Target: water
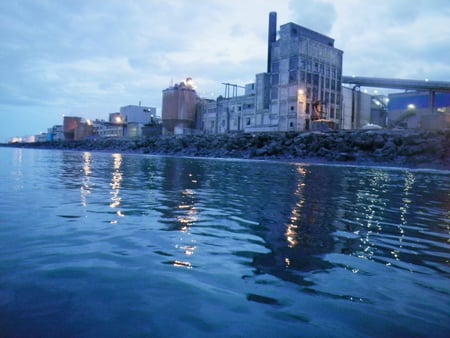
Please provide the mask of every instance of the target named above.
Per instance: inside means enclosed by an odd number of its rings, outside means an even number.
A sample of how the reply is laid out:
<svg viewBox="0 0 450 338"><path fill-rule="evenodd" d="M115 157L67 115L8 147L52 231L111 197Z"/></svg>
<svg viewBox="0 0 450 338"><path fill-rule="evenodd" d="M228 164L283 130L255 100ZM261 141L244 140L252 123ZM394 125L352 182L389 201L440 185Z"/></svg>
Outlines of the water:
<svg viewBox="0 0 450 338"><path fill-rule="evenodd" d="M322 336L367 337L448 337L450 333L449 238L450 172L296 164L255 161L179 158L153 156L0 148L0 337L299 337Z"/></svg>

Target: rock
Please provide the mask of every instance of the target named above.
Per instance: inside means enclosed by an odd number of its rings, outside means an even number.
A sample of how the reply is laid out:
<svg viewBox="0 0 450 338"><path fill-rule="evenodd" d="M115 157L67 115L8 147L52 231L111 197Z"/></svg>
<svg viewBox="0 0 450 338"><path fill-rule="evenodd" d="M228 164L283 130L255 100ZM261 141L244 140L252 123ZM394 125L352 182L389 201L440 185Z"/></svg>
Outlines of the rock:
<svg viewBox="0 0 450 338"><path fill-rule="evenodd" d="M407 130L402 132L385 130L369 131L349 131L341 130L329 132L293 132L285 133L275 132L271 133L239 134L165 136L129 139L124 138L116 139L110 139L99 138L80 141L65 141L24 144L2 144L2 146L60 149L89 150L101 150L131 152L151 154L166 154L196 156L223 157L295 159L303 159L307 157L315 157L331 161L350 161L370 163L371 161L426 166L431 164L450 169L450 130L420 132Z"/></svg>

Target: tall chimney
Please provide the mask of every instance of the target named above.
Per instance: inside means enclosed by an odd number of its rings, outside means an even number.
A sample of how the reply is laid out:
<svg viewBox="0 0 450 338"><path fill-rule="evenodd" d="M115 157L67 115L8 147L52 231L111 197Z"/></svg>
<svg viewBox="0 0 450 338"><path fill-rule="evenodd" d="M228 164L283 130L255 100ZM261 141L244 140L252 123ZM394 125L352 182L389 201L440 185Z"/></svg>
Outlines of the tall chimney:
<svg viewBox="0 0 450 338"><path fill-rule="evenodd" d="M272 43L276 41L277 18L277 13L275 12L270 12L269 15L268 37L268 47L267 68L267 72L270 73L271 71L272 54L271 51L272 47Z"/></svg>

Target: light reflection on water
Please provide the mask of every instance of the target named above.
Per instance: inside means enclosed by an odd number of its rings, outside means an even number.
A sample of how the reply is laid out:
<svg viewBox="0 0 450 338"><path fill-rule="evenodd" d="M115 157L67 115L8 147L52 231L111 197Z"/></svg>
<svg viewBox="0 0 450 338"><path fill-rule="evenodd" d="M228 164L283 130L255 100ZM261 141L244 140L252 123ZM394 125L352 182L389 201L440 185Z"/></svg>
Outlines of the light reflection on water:
<svg viewBox="0 0 450 338"><path fill-rule="evenodd" d="M8 334L19 336L29 329L42 334L50 330L57 337L63 332L85 336L109 335L196 336L296 336L299 331L306 335L385 336L426 336L431 328L437 337L448 334L449 292L450 172L309 165L267 162L154 157L133 155L6 149L0 149L2 189L0 235L5 244L0 249L0 326ZM17 205L28 205L25 212ZM167 320L178 324L167 326Z"/></svg>

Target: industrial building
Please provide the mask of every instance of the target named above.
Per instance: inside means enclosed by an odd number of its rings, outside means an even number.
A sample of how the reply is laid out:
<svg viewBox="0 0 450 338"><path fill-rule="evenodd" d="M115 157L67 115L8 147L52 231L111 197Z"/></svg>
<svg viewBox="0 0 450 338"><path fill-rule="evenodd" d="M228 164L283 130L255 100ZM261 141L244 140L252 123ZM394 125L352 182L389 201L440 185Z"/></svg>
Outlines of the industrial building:
<svg viewBox="0 0 450 338"><path fill-rule="evenodd" d="M414 92L394 93L389 95L388 109L389 113L389 126L400 128L414 128L433 129L450 128L450 93L440 92L434 94L433 112L431 112L429 107L430 97L430 93L425 91L412 91Z"/></svg>
<svg viewBox="0 0 450 338"><path fill-rule="evenodd" d="M75 141L82 140L93 135L93 125L87 120L85 120L80 117L64 116L63 121L63 128L64 136L65 140L71 140Z"/></svg>
<svg viewBox="0 0 450 338"><path fill-rule="evenodd" d="M120 107L120 116L123 122L130 123L138 123L143 125L151 123L152 119L156 118L156 107L151 107L143 106L139 105L129 105Z"/></svg>
<svg viewBox="0 0 450 338"><path fill-rule="evenodd" d="M276 13L272 11L269 15L267 71L256 75L255 82L242 87L235 84L225 83L225 96L221 96L215 101L200 100L194 89L185 83L163 90L163 104L162 113L163 127L166 133L179 133L192 132L193 128L199 129L205 133L253 132L264 131L301 131L311 129L313 121L327 119L336 127L341 127L342 115L341 109L342 95L341 81L343 52L334 47L334 40L326 36L293 23L284 24L280 28L278 39ZM196 123L200 117L201 123ZM243 90L243 94L237 94Z"/></svg>
<svg viewBox="0 0 450 338"><path fill-rule="evenodd" d="M326 119L331 121L340 128L341 116L341 105L342 93L341 88L342 58L343 52L335 48L333 39L293 23L281 25L278 40L276 35L277 27L276 13L272 11L269 15L267 72L256 75L255 83L245 85L245 95L226 97L216 104L216 110L212 109L213 104L209 104L207 111L216 113L216 121L212 120L213 114L207 113L204 118L205 131L210 132L214 131L218 133L236 131L254 132L263 131L301 131L311 129L313 121Z"/></svg>
<svg viewBox="0 0 450 338"><path fill-rule="evenodd" d="M192 133L199 128L197 121L200 109L199 105L201 100L196 93L192 78L187 78L186 81L174 85L164 90L163 89L162 112L163 135L184 134Z"/></svg>
<svg viewBox="0 0 450 338"><path fill-rule="evenodd" d="M281 25L277 35L277 15L272 11L269 16L267 51L267 71L255 75L255 82L241 86L236 84L224 83L226 93L215 100L199 99L194 88L184 83L174 86L163 91L163 126L167 134L251 132L321 130L323 125L328 129L359 129L369 127L386 127L425 128L432 129L450 127L449 103L440 103L450 95L450 83L442 81L427 81L342 76L343 51L334 48L334 39L293 23ZM391 94L389 98L378 95L371 95L360 89L366 86L370 87L414 90L415 93ZM404 107L397 104L402 97L416 98L417 102ZM346 88L343 84L352 85Z"/></svg>

